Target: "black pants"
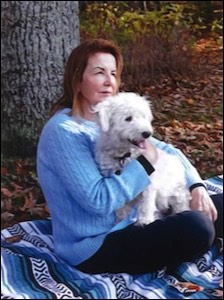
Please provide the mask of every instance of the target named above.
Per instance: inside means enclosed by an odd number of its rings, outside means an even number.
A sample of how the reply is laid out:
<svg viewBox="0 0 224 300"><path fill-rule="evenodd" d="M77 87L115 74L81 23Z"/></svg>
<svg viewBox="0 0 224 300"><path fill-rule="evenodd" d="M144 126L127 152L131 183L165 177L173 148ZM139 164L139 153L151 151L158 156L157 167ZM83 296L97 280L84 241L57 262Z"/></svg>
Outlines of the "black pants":
<svg viewBox="0 0 224 300"><path fill-rule="evenodd" d="M219 214L218 220L213 224L202 212L196 211L186 211L172 216L168 216L161 220L157 220L149 225L143 226L130 225L126 228L112 233L107 236L102 246L91 258L80 264L75 268L87 273L98 273L109 272L114 273L123 272L131 274L140 274L158 270L166 266L171 268L185 261L190 261L198 257L208 251L214 240L215 236L223 236L223 194L211 196Z"/></svg>

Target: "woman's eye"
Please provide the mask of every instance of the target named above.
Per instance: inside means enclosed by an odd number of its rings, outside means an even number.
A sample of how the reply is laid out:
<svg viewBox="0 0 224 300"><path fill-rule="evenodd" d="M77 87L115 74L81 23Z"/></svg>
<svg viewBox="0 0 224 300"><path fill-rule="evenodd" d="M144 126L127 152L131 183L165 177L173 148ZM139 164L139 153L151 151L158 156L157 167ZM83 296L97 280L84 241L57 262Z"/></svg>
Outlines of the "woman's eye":
<svg viewBox="0 0 224 300"><path fill-rule="evenodd" d="M126 121L130 122L132 120L132 116L128 116L130 117L125 118L125 122Z"/></svg>

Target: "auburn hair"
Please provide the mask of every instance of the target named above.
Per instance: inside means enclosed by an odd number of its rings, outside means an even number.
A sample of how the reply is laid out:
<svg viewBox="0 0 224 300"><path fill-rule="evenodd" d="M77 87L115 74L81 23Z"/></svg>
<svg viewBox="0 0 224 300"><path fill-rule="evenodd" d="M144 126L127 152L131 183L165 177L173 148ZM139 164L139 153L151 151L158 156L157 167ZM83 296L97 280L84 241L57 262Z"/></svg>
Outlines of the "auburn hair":
<svg viewBox="0 0 224 300"><path fill-rule="evenodd" d="M74 48L69 57L65 69L63 83L63 95L59 98L57 102L53 104L50 112L50 116L52 116L59 110L63 108L73 108L76 113L79 113L81 109L81 105L79 97L78 88L79 84L82 80L83 74L86 68L88 61L89 57L99 52L104 53L110 53L115 57L116 61L116 77L119 88L121 81L121 75L123 68L123 58L119 47L110 40L100 39L91 39L85 41L75 48Z"/></svg>

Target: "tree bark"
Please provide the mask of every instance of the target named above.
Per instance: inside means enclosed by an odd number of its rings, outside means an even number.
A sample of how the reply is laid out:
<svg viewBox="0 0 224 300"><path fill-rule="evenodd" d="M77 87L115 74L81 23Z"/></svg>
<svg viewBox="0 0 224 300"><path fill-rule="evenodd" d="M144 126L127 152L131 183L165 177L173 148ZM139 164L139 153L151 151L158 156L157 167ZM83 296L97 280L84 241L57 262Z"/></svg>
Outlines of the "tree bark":
<svg viewBox="0 0 224 300"><path fill-rule="evenodd" d="M2 47L1 64L1 130L2 136L1 140L3 148L9 154L27 155L30 149L35 151L36 143L43 125L47 118L50 107L57 99L61 95L64 67L65 63L72 49L78 45L80 40L79 32L78 1L1 1L1 43Z"/></svg>

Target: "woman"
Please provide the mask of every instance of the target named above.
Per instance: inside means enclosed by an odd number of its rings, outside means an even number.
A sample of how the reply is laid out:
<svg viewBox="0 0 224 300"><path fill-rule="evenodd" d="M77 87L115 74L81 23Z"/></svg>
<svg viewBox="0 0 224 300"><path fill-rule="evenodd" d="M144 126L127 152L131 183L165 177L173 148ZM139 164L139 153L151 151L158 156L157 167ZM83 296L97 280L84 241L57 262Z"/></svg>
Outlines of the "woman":
<svg viewBox="0 0 224 300"><path fill-rule="evenodd" d="M43 129L38 146L37 165L38 177L51 214L55 249L56 254L71 265L84 272L94 273L109 272L125 272L133 274L150 272L167 266L172 267L184 261L191 260L206 252L214 241L215 233L215 228L213 223L218 224L217 211L203 184L199 174L182 153L171 146L154 139L155 146L174 153L179 157L185 166L187 177L187 183L192 195L191 206L192 210L158 220L144 227L133 225L137 219L137 213L134 208L128 217L116 225L115 218L115 211L134 198L145 189L150 182L150 175L154 170L155 160L149 161L143 155L127 164L120 175L115 174L110 177L104 177L100 174L94 159L94 145L99 132L98 126L94 121L90 108L107 97L117 93L120 85L123 62L119 48L111 42L103 39L93 39L85 42L74 49L69 57L64 74L64 93L60 100L53 106L50 118Z"/></svg>

